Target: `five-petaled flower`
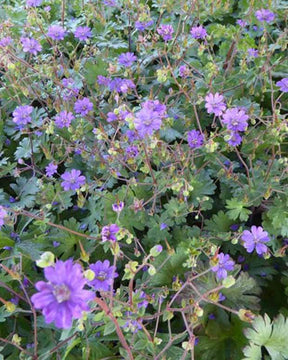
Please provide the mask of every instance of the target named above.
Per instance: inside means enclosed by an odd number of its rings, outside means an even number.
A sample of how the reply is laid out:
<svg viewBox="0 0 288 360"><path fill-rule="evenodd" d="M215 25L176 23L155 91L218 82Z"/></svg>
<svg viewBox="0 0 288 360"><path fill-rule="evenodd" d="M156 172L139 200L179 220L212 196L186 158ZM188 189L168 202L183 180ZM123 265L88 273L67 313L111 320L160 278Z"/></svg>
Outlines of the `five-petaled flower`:
<svg viewBox="0 0 288 360"><path fill-rule="evenodd" d="M79 39L81 41L85 41L90 37L92 36L92 33L90 28L86 26L81 26L77 27L74 33L75 38Z"/></svg>
<svg viewBox="0 0 288 360"><path fill-rule="evenodd" d="M63 40L66 34L66 32L64 28L59 25L51 25L48 29L47 36L53 39L54 40L58 41L59 40Z"/></svg>
<svg viewBox="0 0 288 360"><path fill-rule="evenodd" d="M244 131L247 129L249 116L244 112L246 111L236 108L230 108L232 109L227 109L223 116L222 122L226 125L227 129L235 132L240 131Z"/></svg>
<svg viewBox="0 0 288 360"><path fill-rule="evenodd" d="M109 241L116 241L117 239L116 235L119 231L120 229L117 224L112 224L103 227L101 233L102 238L102 242Z"/></svg>
<svg viewBox="0 0 288 360"><path fill-rule="evenodd" d="M93 111L93 103L89 100L90 99L85 97L82 99L80 99L76 101L74 105L74 109L76 113L81 115L84 116L88 114L92 109Z"/></svg>
<svg viewBox="0 0 288 360"><path fill-rule="evenodd" d="M137 57L133 54L135 53L127 52L126 53L122 53L118 58L118 62L119 64L124 66L125 67L130 67L133 63L133 62L137 61Z"/></svg>
<svg viewBox="0 0 288 360"><path fill-rule="evenodd" d="M33 111L33 107L28 105L23 105L17 107L12 114L13 116L13 122L17 123L16 124L21 126L26 125L31 122L32 118L31 119L31 114Z"/></svg>
<svg viewBox="0 0 288 360"><path fill-rule="evenodd" d="M80 187L84 185L86 180L85 176L81 175L81 171L79 170L73 169L70 171L71 172L67 171L60 177L64 180L61 184L62 188L63 186L64 191L68 191L70 190L74 191L79 189Z"/></svg>
<svg viewBox="0 0 288 360"><path fill-rule="evenodd" d="M88 303L95 296L93 292L88 290L83 289L88 280L84 278L81 266L78 264L73 264L73 260L70 259L64 262L60 260L56 262L54 266L45 267L44 271L45 277L49 282L40 281L35 284L35 286L39 293L32 295L31 300L36 309L41 309L46 323L55 323L56 327L61 328L71 328L73 319L81 319L83 311L88 311L89 309Z"/></svg>
<svg viewBox="0 0 288 360"><path fill-rule="evenodd" d="M226 272L231 271L235 268L234 267L235 263L234 262L230 257L228 254L220 253L217 256L218 263L214 266L212 267L212 271L215 272L218 279L224 279L227 277L228 273Z"/></svg>
<svg viewBox="0 0 288 360"><path fill-rule="evenodd" d="M21 41L23 48L23 50L24 52L28 52L34 55L35 55L42 50L42 47L39 42L35 39L33 38L23 37L22 36Z"/></svg>
<svg viewBox="0 0 288 360"><path fill-rule="evenodd" d="M287 78L283 78L283 79L277 82L276 81L276 86L278 86L282 92L287 93L288 91L288 76Z"/></svg>
<svg viewBox="0 0 288 360"><path fill-rule="evenodd" d="M267 232L263 230L264 229L260 226L258 227L253 225L250 230L252 231L244 230L242 235L241 238L243 241L243 245L247 251L248 253L252 253L255 249L258 255L261 255L267 252L268 248L265 244L265 243L270 241L270 239Z"/></svg>
<svg viewBox="0 0 288 360"><path fill-rule="evenodd" d="M204 140L204 136L199 132L201 131L196 130L192 130L187 133L187 138L188 144L190 148L194 149L198 148L202 146Z"/></svg>
<svg viewBox="0 0 288 360"><path fill-rule="evenodd" d="M226 109L226 106L224 98L224 96L219 94L217 91L215 94L211 93L207 94L205 98L206 103L205 106L206 109L209 114L214 114L217 116L221 116Z"/></svg>
<svg viewBox="0 0 288 360"><path fill-rule="evenodd" d="M112 286L114 280L118 275L115 266L110 266L110 262L107 260L102 261L104 262L98 261L94 264L90 264L90 269L94 272L95 276L94 279L89 282L89 285L93 286L97 291L109 291L111 286Z"/></svg>

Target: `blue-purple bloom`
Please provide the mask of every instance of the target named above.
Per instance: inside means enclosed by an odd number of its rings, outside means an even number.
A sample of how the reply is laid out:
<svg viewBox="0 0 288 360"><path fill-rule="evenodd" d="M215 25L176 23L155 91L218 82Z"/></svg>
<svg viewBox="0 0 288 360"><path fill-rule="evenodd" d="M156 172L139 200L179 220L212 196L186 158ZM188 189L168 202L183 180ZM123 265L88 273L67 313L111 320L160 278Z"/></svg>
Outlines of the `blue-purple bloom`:
<svg viewBox="0 0 288 360"><path fill-rule="evenodd" d="M185 65L183 65L179 67L179 76L183 78L187 78L190 74L191 75L190 69Z"/></svg>
<svg viewBox="0 0 288 360"><path fill-rule="evenodd" d="M3 225L4 225L5 221L4 222L5 217L9 216L8 215L7 211L0 205L0 230Z"/></svg>
<svg viewBox="0 0 288 360"><path fill-rule="evenodd" d="M116 7L117 5L116 1L114 0L102 0L102 2L103 4L108 6L111 7Z"/></svg>
<svg viewBox="0 0 288 360"><path fill-rule="evenodd" d="M236 21L237 24L243 28L249 24L244 20L240 19L239 19Z"/></svg>
<svg viewBox="0 0 288 360"><path fill-rule="evenodd" d="M211 114L211 113L216 115L217 116L221 116L226 109L226 106L224 96L219 94L217 91L215 94L211 93L207 94L205 98L206 104L205 103L205 108L206 108L208 113Z"/></svg>
<svg viewBox="0 0 288 360"><path fill-rule="evenodd" d="M42 50L42 47L39 42L35 39L33 38L23 37L22 36L21 41L23 48L23 50L24 52L28 52L34 55L35 55Z"/></svg>
<svg viewBox="0 0 288 360"><path fill-rule="evenodd" d="M166 42L172 39L173 37L174 30L172 26L170 25L161 24L157 29L158 34L162 36L163 40Z"/></svg>
<svg viewBox="0 0 288 360"><path fill-rule="evenodd" d="M125 67L130 67L133 63L133 62L137 61L137 58L134 53L128 52L124 53L122 53L118 58L118 62L119 64L124 66Z"/></svg>
<svg viewBox="0 0 288 360"><path fill-rule="evenodd" d="M26 3L27 6L30 7L36 7L40 6L43 0L27 0Z"/></svg>
<svg viewBox="0 0 288 360"><path fill-rule="evenodd" d="M288 91L288 78L283 78L283 79L277 82L276 81L276 86L278 86L282 92L287 93Z"/></svg>
<svg viewBox="0 0 288 360"><path fill-rule="evenodd" d="M259 9L261 10L257 10L255 13L256 18L261 22L265 22L269 23L274 21L273 20L275 19L275 14L269 10L267 9Z"/></svg>
<svg viewBox="0 0 288 360"><path fill-rule="evenodd" d="M74 116L71 112L67 112L65 109L64 111L62 111L57 115L55 117L55 125L60 128L69 127L71 123L74 118Z"/></svg>
<svg viewBox="0 0 288 360"><path fill-rule="evenodd" d="M153 24L153 20L149 20L151 21L142 22L144 21L136 21L135 23L135 27L138 31L142 31L141 32L145 30L150 26Z"/></svg>
<svg viewBox="0 0 288 360"><path fill-rule="evenodd" d="M45 267L44 271L45 277L49 282L40 281L35 284L35 286L39 293L32 295L31 300L36 309L41 309L46 323L50 323L54 322L56 327L67 329L71 327L73 319L81 319L83 311L88 311L89 309L88 302L94 298L95 296L92 291L84 290L83 288L87 282L83 275L81 266L78 264L73 264L73 260L71 259L64 262L60 260L56 262L54 266Z"/></svg>
<svg viewBox="0 0 288 360"><path fill-rule="evenodd" d="M90 264L90 268L95 274L95 276L93 280L89 282L89 285L93 286L97 291L109 291L111 286L113 285L114 277L115 279L118 275L115 266L110 266L110 262L107 260L102 261L104 262L98 261L94 264Z"/></svg>
<svg viewBox="0 0 288 360"><path fill-rule="evenodd" d="M246 114L244 110L237 108L230 108L232 109L227 109L223 116L222 122L226 125L227 129L233 131L233 132L244 131L246 130L248 126L248 122L247 122L249 118L247 114Z"/></svg>
<svg viewBox="0 0 288 360"><path fill-rule="evenodd" d="M116 235L119 231L120 229L117 224L110 224L112 225L104 226L102 229L101 234L102 238L102 242L109 241L116 241L117 239Z"/></svg>
<svg viewBox="0 0 288 360"><path fill-rule="evenodd" d="M140 137L143 138L147 135L152 135L155 131L160 129L162 123L162 119L166 116L166 106L162 104L158 101L149 100L141 104L142 109L138 112L134 120L134 125L136 130L137 130Z"/></svg>
<svg viewBox="0 0 288 360"><path fill-rule="evenodd" d="M85 41L90 37L92 36L92 33L90 28L86 26L81 26L77 27L74 33L75 38L79 39L81 41Z"/></svg>
<svg viewBox="0 0 288 360"><path fill-rule="evenodd" d="M253 48L249 48L247 51L248 54L250 58L254 57L255 58L259 56L258 51L258 50Z"/></svg>
<svg viewBox="0 0 288 360"><path fill-rule="evenodd" d="M12 42L12 38L10 37L4 37L0 39L0 47L5 47L9 46Z"/></svg>
<svg viewBox="0 0 288 360"><path fill-rule="evenodd" d="M218 258L218 262L213 268L212 266L212 271L215 272L218 279L224 279L228 276L227 272L233 270L234 268L234 262L230 257L228 254L220 253L219 253L217 257Z"/></svg>
<svg viewBox="0 0 288 360"><path fill-rule="evenodd" d="M190 148L194 149L198 148L202 146L204 140L204 136L199 132L201 131L196 130L192 130L187 133L187 138L188 144Z"/></svg>
<svg viewBox="0 0 288 360"><path fill-rule="evenodd" d="M54 40L63 40L66 34L66 32L64 28L59 25L51 25L48 29L47 36L53 39Z"/></svg>
<svg viewBox="0 0 288 360"><path fill-rule="evenodd" d="M238 132L234 131L230 131L229 133L229 137L227 141L227 143L231 146L237 146L241 144L242 140L242 138Z"/></svg>
<svg viewBox="0 0 288 360"><path fill-rule="evenodd" d="M72 190L74 191L78 189L85 184L86 179L85 176L81 175L81 171L80 170L72 169L71 171L67 171L60 177L64 180L61 184L65 192L66 191Z"/></svg>
<svg viewBox="0 0 288 360"><path fill-rule="evenodd" d="M112 205L112 210L115 212L119 213L123 210L124 206L124 202L123 201L119 201L113 204Z"/></svg>
<svg viewBox="0 0 288 360"><path fill-rule="evenodd" d="M205 39L206 35L207 37L207 32L205 28L201 25L193 27L192 27L190 31L191 36L195 39Z"/></svg>
<svg viewBox="0 0 288 360"><path fill-rule="evenodd" d="M18 106L14 111L12 114L13 116L13 122L21 126L26 125L31 122L32 118L31 119L31 114L33 111L33 107L28 105L24 105L22 106Z"/></svg>
<svg viewBox="0 0 288 360"><path fill-rule="evenodd" d="M246 249L248 253L252 253L255 249L258 255L261 255L267 252L268 248L267 247L264 243L268 242L271 240L270 239L267 232L263 230L262 226L257 227L253 225L250 230L252 231L244 230L242 235L241 238L244 242L243 245Z"/></svg>
<svg viewBox="0 0 288 360"><path fill-rule="evenodd" d="M85 97L82 99L80 99L76 101L74 105L74 109L77 114L81 114L83 116L87 115L92 109L93 111L93 103L89 100L90 99Z"/></svg>
<svg viewBox="0 0 288 360"><path fill-rule="evenodd" d="M48 177L52 177L57 171L58 166L52 162L48 164L45 169L46 175Z"/></svg>
<svg viewBox="0 0 288 360"><path fill-rule="evenodd" d="M79 90L76 86L74 79L70 78L65 78L61 80L62 85L63 83L64 89L61 89L61 91L64 101L70 100L70 99L74 97L74 98L78 96L79 92Z"/></svg>

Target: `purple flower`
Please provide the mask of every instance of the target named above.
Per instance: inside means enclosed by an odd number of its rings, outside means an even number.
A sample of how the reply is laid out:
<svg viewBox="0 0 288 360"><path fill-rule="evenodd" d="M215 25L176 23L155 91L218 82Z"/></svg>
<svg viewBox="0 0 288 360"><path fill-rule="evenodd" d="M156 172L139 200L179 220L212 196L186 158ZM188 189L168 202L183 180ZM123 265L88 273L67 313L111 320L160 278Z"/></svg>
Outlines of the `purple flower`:
<svg viewBox="0 0 288 360"><path fill-rule="evenodd" d="M223 95L220 95L217 91L214 96L213 93L210 93L206 95L205 100L206 101L205 108L206 108L208 113L210 114L212 113L218 116L222 115L225 110L226 110L226 106L225 101Z"/></svg>
<svg viewBox="0 0 288 360"><path fill-rule="evenodd" d="M30 7L37 7L41 5L42 1L43 0L27 0L26 3L27 6Z"/></svg>
<svg viewBox="0 0 288 360"><path fill-rule="evenodd" d="M0 205L0 230L1 228L4 224L5 223L4 218L8 216L8 214L6 210Z"/></svg>
<svg viewBox="0 0 288 360"><path fill-rule="evenodd" d="M230 256L227 254L221 253L217 255L218 260L218 264L213 267L212 266L212 271L215 272L218 279L225 279L227 276L227 271L230 271L234 269L234 264L235 264L233 260L231 260Z"/></svg>
<svg viewBox="0 0 288 360"><path fill-rule="evenodd" d="M63 28L59 25L51 25L48 29L47 36L53 39L54 40L63 40L66 34L65 29Z"/></svg>
<svg viewBox="0 0 288 360"><path fill-rule="evenodd" d="M21 44L22 42L23 50L24 52L28 52L34 55L35 55L42 50L42 47L36 39L32 38L23 38L25 37L21 38Z"/></svg>
<svg viewBox="0 0 288 360"><path fill-rule="evenodd" d="M236 22L237 24L243 28L244 27L248 25L249 24L245 21L241 19L238 19Z"/></svg>
<svg viewBox="0 0 288 360"><path fill-rule="evenodd" d="M83 275L81 266L78 264L73 264L73 260L70 259L64 262L59 260L55 264L55 266L46 267L44 270L45 277L49 282L39 281L34 285L39 292L31 296L31 300L35 308L41 309L47 323L55 322L56 327L68 329L72 326L73 319L81 319L83 311L88 311L89 309L88 302L93 299L95 295L92 291L85 290L82 288L86 285L86 280Z"/></svg>
<svg viewBox="0 0 288 360"><path fill-rule="evenodd" d="M115 212L119 213L123 210L124 206L124 202L123 201L119 201L119 202L112 204L112 210Z"/></svg>
<svg viewBox="0 0 288 360"><path fill-rule="evenodd" d="M55 247L55 248L59 246L60 246L60 242L54 241L53 242L53 247Z"/></svg>
<svg viewBox="0 0 288 360"><path fill-rule="evenodd" d="M239 134L239 133L235 131L231 131L229 135L229 140L228 138L227 143L231 146L237 146L242 143L242 138Z"/></svg>
<svg viewBox="0 0 288 360"><path fill-rule="evenodd" d="M276 86L280 87L280 90L285 93L288 92L288 78L283 78L283 79L277 82L276 81Z"/></svg>
<svg viewBox="0 0 288 360"><path fill-rule="evenodd" d="M98 261L94 264L90 264L90 269L95 273L95 277L91 282L90 280L89 285L93 286L97 291L109 291L111 286L113 285L114 278L115 278L119 275L114 271L116 270L115 266L110 266L110 262L108 260L104 260L104 262Z"/></svg>
<svg viewBox="0 0 288 360"><path fill-rule="evenodd" d="M92 36L92 33L90 28L86 26L81 26L77 27L74 33L75 38L79 39L81 41L85 41L90 37Z"/></svg>
<svg viewBox="0 0 288 360"><path fill-rule="evenodd" d="M107 77L100 75L97 76L97 81L99 85L107 86L108 87L110 83L111 79Z"/></svg>
<svg viewBox="0 0 288 360"><path fill-rule="evenodd" d="M31 114L33 111L33 107L28 105L24 105L22 106L18 106L14 111L12 115L13 115L13 122L14 122L18 125L27 125L32 120L31 115Z"/></svg>
<svg viewBox="0 0 288 360"><path fill-rule="evenodd" d="M174 30L172 26L170 25L161 24L157 29L158 34L162 36L162 37L165 42L171 40L173 36Z"/></svg>
<svg viewBox="0 0 288 360"><path fill-rule="evenodd" d="M130 89L132 89L136 87L133 81L129 79L122 79L119 84L119 88L118 92L122 92L123 94L127 93Z"/></svg>
<svg viewBox="0 0 288 360"><path fill-rule="evenodd" d="M135 23L135 27L137 30L142 32L143 31L147 29L145 28L147 28L153 24L153 20L151 20L146 22L136 21Z"/></svg>
<svg viewBox="0 0 288 360"><path fill-rule="evenodd" d="M133 62L137 61L137 57L133 54L135 53L125 52L127 53L122 53L118 58L118 62L119 64L124 66L125 67L130 67L133 63Z"/></svg>
<svg viewBox="0 0 288 360"><path fill-rule="evenodd" d="M85 176L81 175L81 174L80 170L73 169L69 172L70 171L67 171L60 177L64 180L61 184L65 192L66 191L72 190L74 191L78 189L83 185L84 185L86 180Z"/></svg>
<svg viewBox="0 0 288 360"><path fill-rule="evenodd" d="M246 249L248 253L252 253L255 248L258 255L261 255L267 252L268 248L267 247L264 243L269 242L270 240L267 232L263 230L262 226L257 227L253 225L250 230L252 231L244 230L242 235L241 238L242 239L244 243L243 245Z"/></svg>
<svg viewBox="0 0 288 360"><path fill-rule="evenodd" d="M58 166L52 162L48 164L45 169L46 173L47 178L48 177L51 177L56 173Z"/></svg>
<svg viewBox="0 0 288 360"><path fill-rule="evenodd" d="M116 7L117 5L116 1L114 0L102 0L102 3L105 5L112 7Z"/></svg>
<svg viewBox="0 0 288 360"><path fill-rule="evenodd" d="M255 13L256 18L261 22L265 22L269 23L273 21L275 18L275 14L269 10L267 9L259 9L261 10L257 10Z"/></svg>
<svg viewBox="0 0 288 360"><path fill-rule="evenodd" d="M160 129L162 123L162 119L166 116L166 106L162 104L157 100L156 101L148 100L141 105L142 109L138 112L134 121L135 129L137 130L140 137L143 138L147 135L152 135L155 131Z"/></svg>
<svg viewBox="0 0 288 360"><path fill-rule="evenodd" d="M63 78L61 82L65 88L61 90L64 101L70 100L71 98L76 97L77 97L79 93L79 89L76 86L74 79L70 78Z"/></svg>
<svg viewBox="0 0 288 360"><path fill-rule="evenodd" d="M255 58L259 56L258 52L259 51L253 48L250 48L247 50L249 57L253 58L251 57L254 57Z"/></svg>
<svg viewBox="0 0 288 360"><path fill-rule="evenodd" d="M149 303L146 298L146 295L144 291L142 291L136 290L133 294L136 298L138 300L137 303L137 307L138 309L143 308L141 307L147 308L147 307ZM139 300L143 300L141 301L139 303Z"/></svg>
<svg viewBox="0 0 288 360"><path fill-rule="evenodd" d="M105 226L103 227L101 232L102 238L102 242L109 241L116 241L117 239L116 234L119 232L120 228L115 224L110 224L112 225Z"/></svg>
<svg viewBox="0 0 288 360"><path fill-rule="evenodd" d="M125 150L125 159L134 158L138 156L139 152L139 150L137 146L135 145L130 145L132 146L128 146Z"/></svg>
<svg viewBox="0 0 288 360"><path fill-rule="evenodd" d="M141 331L142 327L140 323L136 320L130 319L129 318L123 326L122 326L126 331L130 331L134 334L136 334L140 329Z"/></svg>
<svg viewBox="0 0 288 360"><path fill-rule="evenodd" d="M190 32L191 36L195 39L203 39L207 36L207 32L205 28L201 25L194 27L191 28Z"/></svg>
<svg viewBox="0 0 288 360"><path fill-rule="evenodd" d="M249 119L248 115L246 115L245 111L237 108L233 108L226 110L226 111L223 115L223 117L222 122L226 125L227 129L235 132L240 131L244 131L247 129L248 125L247 120Z"/></svg>
<svg viewBox="0 0 288 360"><path fill-rule="evenodd" d="M160 225L160 229L161 231L167 228L169 226L165 223L161 223Z"/></svg>
<svg viewBox="0 0 288 360"><path fill-rule="evenodd" d="M75 112L82 115L83 116L87 115L92 109L93 111L93 103L89 100L90 99L85 97L82 99L80 99L75 102L74 107Z"/></svg>
<svg viewBox="0 0 288 360"><path fill-rule="evenodd" d="M57 115L55 117L55 125L60 128L69 127L71 123L71 122L74 118L73 114L71 112L67 112L65 109L64 111L62 111Z"/></svg>
<svg viewBox="0 0 288 360"><path fill-rule="evenodd" d="M12 38L10 37L4 37L0 39L0 47L5 47L9 46L12 42Z"/></svg>
<svg viewBox="0 0 288 360"><path fill-rule="evenodd" d="M196 130L192 130L187 133L187 138L188 144L190 148L194 149L198 148L202 146L204 140L204 136L199 132L201 131Z"/></svg>
<svg viewBox="0 0 288 360"><path fill-rule="evenodd" d="M185 65L183 65L179 67L179 76L183 78L186 78L191 74L189 68Z"/></svg>

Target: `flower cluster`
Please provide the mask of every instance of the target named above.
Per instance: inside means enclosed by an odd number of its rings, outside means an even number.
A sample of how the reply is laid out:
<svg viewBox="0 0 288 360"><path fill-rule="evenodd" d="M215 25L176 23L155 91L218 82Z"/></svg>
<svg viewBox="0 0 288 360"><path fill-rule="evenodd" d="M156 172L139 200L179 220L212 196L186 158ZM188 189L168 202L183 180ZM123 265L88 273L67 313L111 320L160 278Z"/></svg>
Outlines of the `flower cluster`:
<svg viewBox="0 0 288 360"><path fill-rule="evenodd" d="M275 14L269 10L267 9L259 9L261 10L257 10L255 13L256 18L261 22L265 22L269 23L273 22L275 18Z"/></svg>

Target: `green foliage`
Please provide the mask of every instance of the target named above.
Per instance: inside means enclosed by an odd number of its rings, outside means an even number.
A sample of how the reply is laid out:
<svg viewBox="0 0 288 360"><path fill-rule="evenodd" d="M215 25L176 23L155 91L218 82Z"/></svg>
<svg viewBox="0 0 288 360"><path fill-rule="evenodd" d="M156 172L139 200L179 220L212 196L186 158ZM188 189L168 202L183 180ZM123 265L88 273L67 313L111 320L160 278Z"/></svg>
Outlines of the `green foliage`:
<svg viewBox="0 0 288 360"><path fill-rule="evenodd" d="M285 360L288 356L288 345L286 340L288 327L288 321L283 315L279 315L277 318L272 321L266 313L263 318L261 315L255 318L252 324L252 329L245 329L245 335L249 341L249 345L243 350L246 360L261 360L261 347L265 347L271 357L271 360Z"/></svg>

